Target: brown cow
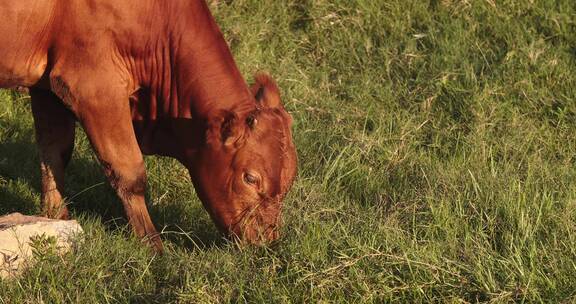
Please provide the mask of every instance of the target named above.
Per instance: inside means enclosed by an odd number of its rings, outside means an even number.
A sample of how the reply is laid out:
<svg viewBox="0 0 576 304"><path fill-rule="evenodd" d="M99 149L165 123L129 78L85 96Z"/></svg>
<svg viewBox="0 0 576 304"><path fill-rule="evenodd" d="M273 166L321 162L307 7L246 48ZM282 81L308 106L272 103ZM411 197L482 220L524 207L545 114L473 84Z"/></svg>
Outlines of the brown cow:
<svg viewBox="0 0 576 304"><path fill-rule="evenodd" d="M187 168L200 199L220 230L230 235L236 235L252 243L276 239L282 200L296 174L296 153L290 130L291 118L281 104L277 85L268 75L259 74L252 88L248 88L233 59L228 47L205 2L200 0L5 0L0 7L0 87L29 87L38 143L41 151L42 197L44 212L50 217L67 218L68 212L62 201L64 170L73 150L75 121L79 121L88 136L110 182L122 201L130 223L135 233L141 237L147 236L156 250L162 251L161 241L149 216L144 199L146 176L142 153L169 156L177 159Z"/></svg>

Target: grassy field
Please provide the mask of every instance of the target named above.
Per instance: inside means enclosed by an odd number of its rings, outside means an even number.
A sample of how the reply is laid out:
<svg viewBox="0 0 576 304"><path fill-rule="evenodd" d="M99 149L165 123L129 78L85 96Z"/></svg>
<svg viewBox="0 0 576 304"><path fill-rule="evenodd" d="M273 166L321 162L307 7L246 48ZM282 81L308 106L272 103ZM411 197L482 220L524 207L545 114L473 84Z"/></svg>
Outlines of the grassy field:
<svg viewBox="0 0 576 304"><path fill-rule="evenodd" d="M0 282L0 303L180 303L245 302L255 303L510 302L576 302L576 1L419 0L302 0L282 1L238 0L220 2L212 7L242 70L248 78L255 70L269 70L282 86L284 102L295 119L294 132L300 160L300 175L286 201L282 241L270 248L242 248L221 238L196 197L184 168L173 160L147 157L150 210L157 226L163 228L167 254L156 258L127 233L120 203L108 185L83 134L79 133L73 161L68 169L67 194L73 214L85 226L86 236L73 252L63 257L47 255L18 281ZM0 95L0 214L16 211L31 213L39 211L39 168L28 98L3 90Z"/></svg>

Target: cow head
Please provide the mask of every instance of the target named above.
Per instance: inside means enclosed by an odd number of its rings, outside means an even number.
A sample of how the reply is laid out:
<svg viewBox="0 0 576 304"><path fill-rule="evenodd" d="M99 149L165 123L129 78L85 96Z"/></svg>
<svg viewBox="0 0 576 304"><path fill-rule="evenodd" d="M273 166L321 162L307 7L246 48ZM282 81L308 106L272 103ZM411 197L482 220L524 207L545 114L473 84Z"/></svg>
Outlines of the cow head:
<svg viewBox="0 0 576 304"><path fill-rule="evenodd" d="M295 177L297 168L297 157L290 128L292 121L290 116L281 103L278 89L275 83L269 76L262 74L256 76L256 82L251 88L256 104L255 110L241 115L228 111L222 111L211 117L207 127L205 145L196 153L193 166L189 168L195 188L205 207L220 230L229 235L238 237L250 243L259 244L277 239L283 198L289 189Z"/></svg>

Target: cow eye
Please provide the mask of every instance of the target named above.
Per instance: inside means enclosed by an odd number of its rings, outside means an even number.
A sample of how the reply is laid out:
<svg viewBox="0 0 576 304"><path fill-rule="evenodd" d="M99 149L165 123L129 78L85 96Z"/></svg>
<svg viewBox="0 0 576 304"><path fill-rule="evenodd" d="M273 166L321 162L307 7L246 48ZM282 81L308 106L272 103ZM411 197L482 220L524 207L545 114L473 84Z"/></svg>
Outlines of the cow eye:
<svg viewBox="0 0 576 304"><path fill-rule="evenodd" d="M257 123L257 119L253 116L249 116L246 120L246 122L251 129L255 129L253 128L255 127Z"/></svg>
<svg viewBox="0 0 576 304"><path fill-rule="evenodd" d="M244 176L244 181L249 184L254 185L258 184L259 179L256 175L249 173L245 173Z"/></svg>

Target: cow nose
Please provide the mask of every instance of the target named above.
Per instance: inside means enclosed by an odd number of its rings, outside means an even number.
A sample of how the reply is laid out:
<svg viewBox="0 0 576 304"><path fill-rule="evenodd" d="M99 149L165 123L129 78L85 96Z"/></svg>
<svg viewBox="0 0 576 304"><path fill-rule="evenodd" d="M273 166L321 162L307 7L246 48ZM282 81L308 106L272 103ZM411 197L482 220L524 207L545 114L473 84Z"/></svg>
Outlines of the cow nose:
<svg viewBox="0 0 576 304"><path fill-rule="evenodd" d="M269 227L268 229L264 230L256 228L250 228L245 230L243 234L243 241L250 244L258 246L262 246L275 241L279 238L279 233L276 227Z"/></svg>
<svg viewBox="0 0 576 304"><path fill-rule="evenodd" d="M267 241L269 242L273 242L277 240L278 239L280 235L279 231L275 228L273 229L272 229L268 235Z"/></svg>

